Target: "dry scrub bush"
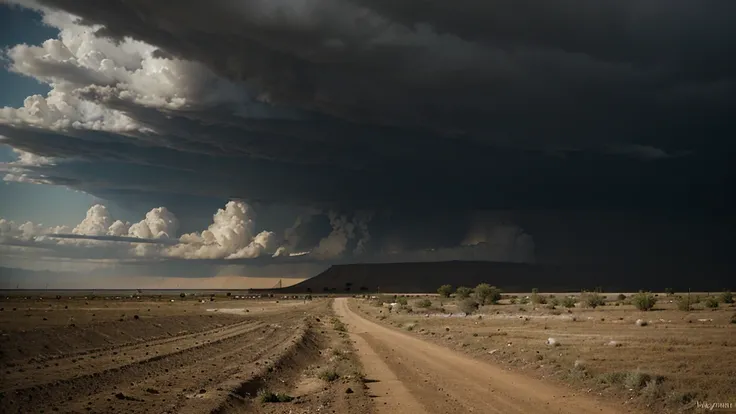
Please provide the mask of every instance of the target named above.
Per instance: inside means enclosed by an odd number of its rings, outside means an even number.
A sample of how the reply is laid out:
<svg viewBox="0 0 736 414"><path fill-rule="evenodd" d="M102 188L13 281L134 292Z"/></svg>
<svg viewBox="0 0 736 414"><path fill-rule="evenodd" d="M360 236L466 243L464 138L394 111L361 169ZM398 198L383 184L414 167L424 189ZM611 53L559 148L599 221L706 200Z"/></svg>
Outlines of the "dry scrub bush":
<svg viewBox="0 0 736 414"><path fill-rule="evenodd" d="M477 310L479 306L478 301L477 303L475 299L470 298L466 298L458 304L458 308L467 315L470 315Z"/></svg>
<svg viewBox="0 0 736 414"><path fill-rule="evenodd" d="M642 311L646 311L651 310L654 306L657 300L654 295L650 292L645 292L641 291L632 297L632 303L638 310Z"/></svg>

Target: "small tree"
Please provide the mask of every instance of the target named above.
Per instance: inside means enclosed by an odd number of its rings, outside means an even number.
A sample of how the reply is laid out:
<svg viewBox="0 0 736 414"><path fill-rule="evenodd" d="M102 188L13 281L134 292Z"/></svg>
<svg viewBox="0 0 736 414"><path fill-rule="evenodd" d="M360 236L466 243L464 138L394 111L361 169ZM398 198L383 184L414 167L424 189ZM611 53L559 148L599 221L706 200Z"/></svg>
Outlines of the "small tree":
<svg viewBox="0 0 736 414"><path fill-rule="evenodd" d="M464 299L458 304L459 311L460 310L468 315L470 315L477 310L479 306L478 302L474 299L469 297Z"/></svg>
<svg viewBox="0 0 736 414"><path fill-rule="evenodd" d="M653 294L650 292L641 291L632 297L632 304L634 304L637 309L643 311L647 311L651 310L654 306L657 300Z"/></svg>
<svg viewBox="0 0 736 414"><path fill-rule="evenodd" d="M721 293L720 298L721 302L722 302L726 304L730 304L734 303L734 301L733 294L729 291L725 291Z"/></svg>
<svg viewBox="0 0 736 414"><path fill-rule="evenodd" d="M440 296L446 298L447 298L453 293L453 289L451 285L447 284L440 286L437 291Z"/></svg>
<svg viewBox="0 0 736 414"><path fill-rule="evenodd" d="M500 289L496 288L495 286L491 286L486 283L480 283L474 290L474 296L478 303L482 305L493 304L497 303L501 298L501 293Z"/></svg>
<svg viewBox="0 0 736 414"><path fill-rule="evenodd" d="M465 299L469 297L473 290L467 287L462 286L457 288L455 294L458 299Z"/></svg>

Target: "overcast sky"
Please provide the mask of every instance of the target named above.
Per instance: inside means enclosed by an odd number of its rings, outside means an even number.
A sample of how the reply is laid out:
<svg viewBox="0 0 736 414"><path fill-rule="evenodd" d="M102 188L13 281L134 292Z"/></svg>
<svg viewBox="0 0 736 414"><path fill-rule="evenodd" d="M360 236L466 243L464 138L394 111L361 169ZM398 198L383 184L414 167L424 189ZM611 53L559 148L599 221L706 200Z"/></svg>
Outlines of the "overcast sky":
<svg viewBox="0 0 736 414"><path fill-rule="evenodd" d="M0 260L11 267L85 269L178 276L182 268L202 269L202 276L222 275L221 270L255 276L302 276L336 263L376 261L483 260L548 263L673 262L680 260L729 263L734 237L732 156L735 144L736 62L731 55L736 48L736 9L727 1L657 0L556 0L476 1L305 0L179 1L176 7L149 1L14 0L0 7L4 69L0 76L0 167L5 183L0 189Z"/></svg>

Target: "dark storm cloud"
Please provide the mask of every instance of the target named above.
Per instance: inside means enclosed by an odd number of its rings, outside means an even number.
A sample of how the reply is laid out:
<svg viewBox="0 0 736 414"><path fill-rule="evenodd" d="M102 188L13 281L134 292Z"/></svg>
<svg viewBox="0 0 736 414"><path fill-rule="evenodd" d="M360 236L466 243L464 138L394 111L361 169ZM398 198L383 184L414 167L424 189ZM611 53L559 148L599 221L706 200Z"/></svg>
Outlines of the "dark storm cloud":
<svg viewBox="0 0 736 414"><path fill-rule="evenodd" d="M563 217L570 234L599 234L585 229L596 220L578 219L572 211L727 211L733 203L733 173L729 163L736 123L729 114L736 105L736 63L728 52L736 47L736 10L729 2L678 0L604 1L543 0L426 2L377 0L335 1L180 1L175 4L139 1L40 0L43 5L72 12L104 37L138 39L157 47L156 56L197 61L233 83L228 85L205 76L193 76L195 96L206 97L175 108L134 99L106 78L74 68L73 84L88 83L74 95L126 114L139 127L123 131L34 127L21 123L0 124L0 133L11 147L59 159L55 165L23 166L29 174L118 201L177 207L166 200L197 198L212 212L210 200L240 199L266 206L274 204L312 206L322 213L332 210L351 216L362 209L377 212L368 225L371 254L400 251L405 260L422 260L426 248L435 248L448 258L479 258L503 243L524 240L525 233L545 240L542 250L572 257L579 243L570 235L559 249L551 248L560 229L543 223ZM294 247L313 246L330 232L330 223L324 217L293 228ZM483 242L461 252L453 250L483 223L491 223ZM466 213L478 210L505 210L491 220L474 220ZM55 67L40 65L35 73L50 77ZM347 250L357 250L361 235L349 238ZM678 230L657 228L661 237L672 237ZM205 92L236 94L220 101ZM602 214L600 221L615 221L613 216ZM526 246L505 257L523 255Z"/></svg>
<svg viewBox="0 0 736 414"><path fill-rule="evenodd" d="M734 97L718 90L734 90L735 63L728 52L736 47L736 33L730 23L736 13L730 3L652 0L611 2L600 0L586 2L526 0L521 2L487 2L468 0L458 2L316 1L298 3L254 1L178 2L175 10L163 3L45 0L41 3L67 10L81 16L85 22L104 25L101 35L142 39L174 55L202 62L226 76L253 84L272 102L288 104L360 122L408 126L443 133L462 133L477 141L546 148L593 147L603 142L627 142L685 148L697 146L680 127L714 128ZM676 118L675 113L692 119Z"/></svg>

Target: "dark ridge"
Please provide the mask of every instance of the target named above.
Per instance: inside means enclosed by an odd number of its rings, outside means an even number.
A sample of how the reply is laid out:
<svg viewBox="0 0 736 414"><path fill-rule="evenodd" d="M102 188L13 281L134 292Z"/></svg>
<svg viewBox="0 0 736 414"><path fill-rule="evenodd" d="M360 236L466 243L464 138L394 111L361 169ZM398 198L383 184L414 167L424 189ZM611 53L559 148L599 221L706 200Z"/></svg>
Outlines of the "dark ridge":
<svg viewBox="0 0 736 414"><path fill-rule="evenodd" d="M647 267L555 265L465 261L431 262L335 265L318 275L295 285L278 290L279 293L366 293L382 292L405 293L434 293L442 284L473 287L480 283L488 283L509 292L525 292L535 288L545 292L568 292L601 288L607 292L628 292L642 290L661 291L668 287L680 291L719 291L729 287L734 282L728 275L732 273L727 267L677 266L660 265Z"/></svg>

